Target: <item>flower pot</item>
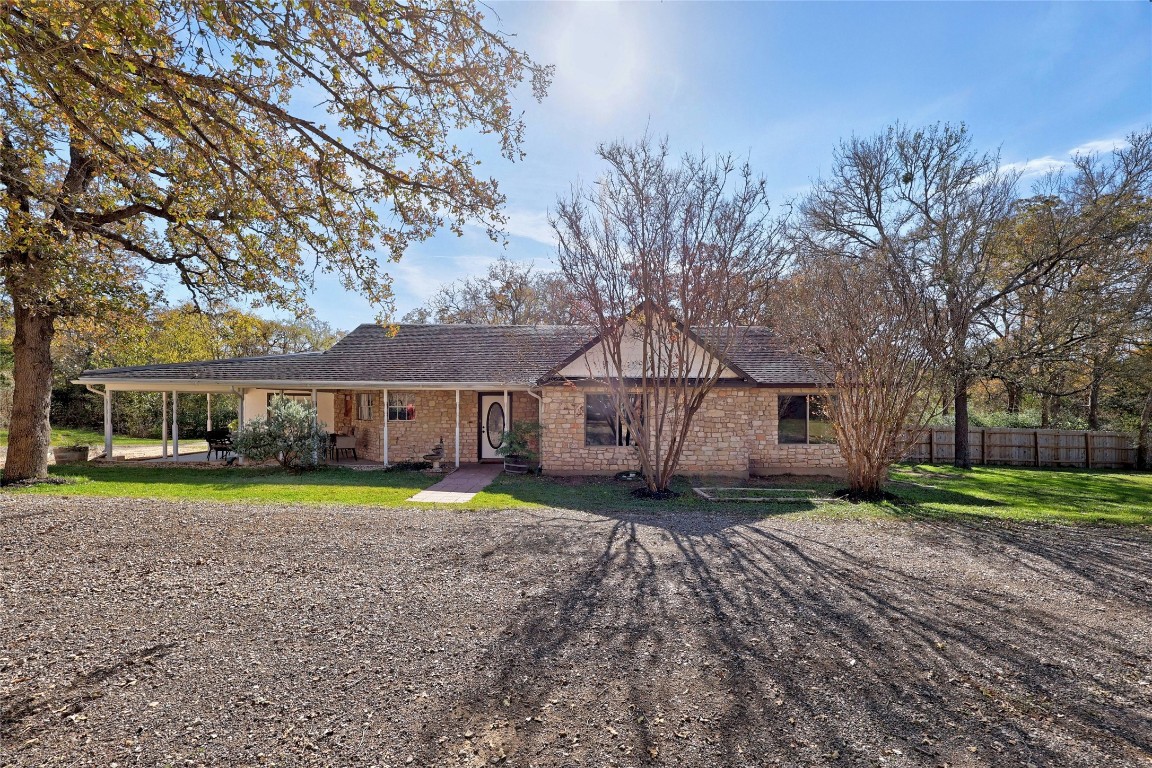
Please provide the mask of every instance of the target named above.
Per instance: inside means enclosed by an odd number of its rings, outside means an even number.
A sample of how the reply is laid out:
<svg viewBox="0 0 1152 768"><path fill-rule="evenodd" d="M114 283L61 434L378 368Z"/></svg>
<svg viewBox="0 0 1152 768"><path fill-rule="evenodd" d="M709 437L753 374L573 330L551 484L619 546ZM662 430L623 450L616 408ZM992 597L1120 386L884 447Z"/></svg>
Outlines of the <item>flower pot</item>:
<svg viewBox="0 0 1152 768"><path fill-rule="evenodd" d="M73 447L61 447L52 449L53 456L56 464L71 464L88 462L89 457L89 449L86 447L79 448Z"/></svg>
<svg viewBox="0 0 1152 768"><path fill-rule="evenodd" d="M504 471L511 474L525 474L529 472L531 468L527 459L521 456L515 455L511 455L504 458Z"/></svg>

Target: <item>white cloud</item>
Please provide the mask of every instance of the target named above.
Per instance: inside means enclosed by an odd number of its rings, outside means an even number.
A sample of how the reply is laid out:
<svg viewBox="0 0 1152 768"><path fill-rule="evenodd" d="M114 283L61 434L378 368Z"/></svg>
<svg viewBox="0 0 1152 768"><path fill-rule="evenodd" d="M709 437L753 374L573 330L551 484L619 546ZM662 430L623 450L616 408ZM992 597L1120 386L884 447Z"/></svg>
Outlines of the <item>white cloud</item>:
<svg viewBox="0 0 1152 768"><path fill-rule="evenodd" d="M1070 165L1070 161L1060 159L1050 156L1045 156L1040 158L1019 162L1006 163L1001 165L1001 170L1008 172L1017 172L1023 177L1030 177L1037 176L1060 170Z"/></svg>
<svg viewBox="0 0 1152 768"><path fill-rule="evenodd" d="M556 245L557 241L555 233L548 221L548 215L546 211L534 211L526 209L510 209L506 211L507 222L504 230L511 236L525 238L550 246Z"/></svg>
<svg viewBox="0 0 1152 768"><path fill-rule="evenodd" d="M489 266L497 260L494 256L470 254L447 256L430 256L413 250L398 262L390 263L387 268L392 277L398 316L429 299L445 284L486 273Z"/></svg>
<svg viewBox="0 0 1152 768"><path fill-rule="evenodd" d="M1087 141L1067 150L1066 157L1062 158L1049 155L1029 160L1002 164L1001 168L1006 171L1015 171L1020 173L1023 178L1032 178L1044 175L1051 172L1056 172L1069 168L1072 164L1072 158L1078 155L1084 155L1096 153L1108 153L1127 146L1127 140L1120 138L1107 138Z"/></svg>
<svg viewBox="0 0 1152 768"><path fill-rule="evenodd" d="M1127 140L1122 138L1110 138L1098 140L1088 141L1073 148L1068 151L1069 155L1101 153L1110 153L1117 149L1121 149L1128 146Z"/></svg>

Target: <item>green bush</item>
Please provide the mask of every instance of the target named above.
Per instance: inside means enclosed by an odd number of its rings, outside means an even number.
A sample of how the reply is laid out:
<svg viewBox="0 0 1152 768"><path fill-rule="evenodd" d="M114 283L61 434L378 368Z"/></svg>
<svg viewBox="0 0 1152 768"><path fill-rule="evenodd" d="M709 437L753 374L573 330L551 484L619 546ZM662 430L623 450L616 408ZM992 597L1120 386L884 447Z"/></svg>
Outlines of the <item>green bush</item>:
<svg viewBox="0 0 1152 768"><path fill-rule="evenodd" d="M236 434L233 441L235 451L246 459L259 463L275 459L282 467L294 473L314 469L324 460L328 441L328 434L316 424L316 408L301 402L278 396L269 404L267 417L250 420Z"/></svg>
<svg viewBox="0 0 1152 768"><path fill-rule="evenodd" d="M504 433L501 445L496 450L497 455L506 457L517 456L523 458L528 464L535 464L538 459L537 449L541 432L541 426L538 422L519 421L512 424L512 429Z"/></svg>

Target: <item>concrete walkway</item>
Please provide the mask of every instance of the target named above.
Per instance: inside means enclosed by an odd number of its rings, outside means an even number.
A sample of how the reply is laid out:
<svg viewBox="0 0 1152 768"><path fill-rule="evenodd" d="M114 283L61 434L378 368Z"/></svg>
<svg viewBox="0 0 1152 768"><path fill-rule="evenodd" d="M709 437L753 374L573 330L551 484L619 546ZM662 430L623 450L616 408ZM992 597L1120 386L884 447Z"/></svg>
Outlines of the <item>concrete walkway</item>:
<svg viewBox="0 0 1152 768"><path fill-rule="evenodd" d="M408 501L446 503L462 503L470 501L477 493L487 487L503 469L502 464L474 464L463 465L440 482L414 495Z"/></svg>

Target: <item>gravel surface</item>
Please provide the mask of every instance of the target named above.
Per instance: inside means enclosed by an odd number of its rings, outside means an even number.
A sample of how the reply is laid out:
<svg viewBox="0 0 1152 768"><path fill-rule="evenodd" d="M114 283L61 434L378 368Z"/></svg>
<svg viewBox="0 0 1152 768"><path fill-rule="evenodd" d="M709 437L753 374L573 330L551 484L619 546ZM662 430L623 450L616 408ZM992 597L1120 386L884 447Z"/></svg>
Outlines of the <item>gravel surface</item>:
<svg viewBox="0 0 1152 768"><path fill-rule="evenodd" d="M1 765L668 766L1152 766L1152 531L983 524L828 521L655 514L600 517L564 511L456 512L218 505L0 495L0 690L3 711Z"/></svg>

